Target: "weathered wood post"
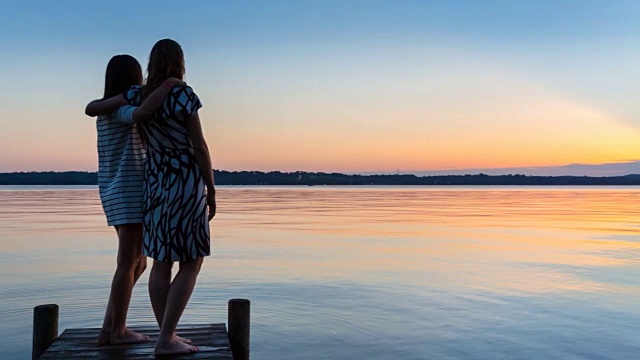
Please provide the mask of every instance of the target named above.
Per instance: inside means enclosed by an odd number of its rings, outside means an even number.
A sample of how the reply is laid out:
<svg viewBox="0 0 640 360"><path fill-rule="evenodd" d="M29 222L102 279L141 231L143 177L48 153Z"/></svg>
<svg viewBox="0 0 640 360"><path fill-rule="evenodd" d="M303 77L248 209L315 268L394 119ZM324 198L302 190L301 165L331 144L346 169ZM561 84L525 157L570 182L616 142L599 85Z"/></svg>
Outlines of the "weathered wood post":
<svg viewBox="0 0 640 360"><path fill-rule="evenodd" d="M250 360L250 301L246 299L231 299L228 304L228 329L230 345L234 360Z"/></svg>
<svg viewBox="0 0 640 360"><path fill-rule="evenodd" d="M32 358L32 360L37 360L47 349L58 336L58 328L59 306L55 304L50 304L46 305L39 305L34 308L33 327Z"/></svg>

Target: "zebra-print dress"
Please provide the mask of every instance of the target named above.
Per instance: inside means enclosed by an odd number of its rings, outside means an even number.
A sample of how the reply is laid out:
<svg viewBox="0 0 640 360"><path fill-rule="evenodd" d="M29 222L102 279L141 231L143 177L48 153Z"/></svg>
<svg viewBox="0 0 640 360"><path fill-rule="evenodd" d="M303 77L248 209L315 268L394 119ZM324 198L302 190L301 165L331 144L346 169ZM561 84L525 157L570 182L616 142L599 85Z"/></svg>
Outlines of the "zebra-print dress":
<svg viewBox="0 0 640 360"><path fill-rule="evenodd" d="M145 167L143 198L143 253L147 256L160 261L185 261L210 255L210 231L207 215L206 188L199 165L197 163L187 127L187 119L202 106L199 99L190 87L175 87L164 100L162 106L150 120L142 123L142 131L147 144L147 159ZM139 106L142 102L140 87L133 87L124 94L131 104Z"/></svg>

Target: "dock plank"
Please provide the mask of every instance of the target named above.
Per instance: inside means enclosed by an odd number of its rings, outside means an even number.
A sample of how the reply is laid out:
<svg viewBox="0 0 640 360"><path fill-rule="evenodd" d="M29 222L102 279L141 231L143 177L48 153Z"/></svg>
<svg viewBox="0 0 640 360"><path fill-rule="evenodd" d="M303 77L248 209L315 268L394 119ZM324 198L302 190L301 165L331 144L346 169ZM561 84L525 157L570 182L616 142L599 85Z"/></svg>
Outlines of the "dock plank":
<svg viewBox="0 0 640 360"><path fill-rule="evenodd" d="M157 326L142 325L144 326L130 326L131 329L149 336L152 341L138 344L125 344L98 346L96 341L100 328L67 329L57 338L40 358L41 360L80 359L105 360L134 359L163 359L168 357L154 356L154 348L159 332ZM201 349L197 353L179 356L171 356L170 359L202 359L233 360L225 324L190 324L177 327L177 334L190 339Z"/></svg>

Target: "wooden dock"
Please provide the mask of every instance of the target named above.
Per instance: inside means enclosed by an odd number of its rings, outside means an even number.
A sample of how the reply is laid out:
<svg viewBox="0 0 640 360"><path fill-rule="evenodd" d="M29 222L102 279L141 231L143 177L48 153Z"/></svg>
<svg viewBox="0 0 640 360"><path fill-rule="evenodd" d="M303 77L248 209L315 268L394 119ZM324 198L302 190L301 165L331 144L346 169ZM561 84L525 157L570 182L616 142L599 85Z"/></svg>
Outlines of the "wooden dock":
<svg viewBox="0 0 640 360"><path fill-rule="evenodd" d="M100 328L67 329L53 342L39 359L43 360L84 359L103 360L112 359L154 359L154 348L159 332L158 326L130 326L132 330L142 333L151 337L151 341L138 344L112 345L98 346L96 341ZM200 359L233 360L225 324L201 324L187 325L179 327L177 332L181 336L192 340L193 344L197 345L200 349L197 353L181 356L172 356L171 359Z"/></svg>
<svg viewBox="0 0 640 360"><path fill-rule="evenodd" d="M100 328L67 329L58 337L58 305L41 305L34 309L34 326L32 359L49 360L87 359L98 360L153 359L205 359L228 360L249 360L249 301L242 299L234 299L229 302L229 311L228 315L229 333L224 323L214 324L201 324L179 325L177 329L178 335L190 339L199 349L198 353L176 356L154 356L154 349L155 343L159 334L158 326L130 326L131 329L149 336L152 341L138 344L127 344L98 346L96 342Z"/></svg>

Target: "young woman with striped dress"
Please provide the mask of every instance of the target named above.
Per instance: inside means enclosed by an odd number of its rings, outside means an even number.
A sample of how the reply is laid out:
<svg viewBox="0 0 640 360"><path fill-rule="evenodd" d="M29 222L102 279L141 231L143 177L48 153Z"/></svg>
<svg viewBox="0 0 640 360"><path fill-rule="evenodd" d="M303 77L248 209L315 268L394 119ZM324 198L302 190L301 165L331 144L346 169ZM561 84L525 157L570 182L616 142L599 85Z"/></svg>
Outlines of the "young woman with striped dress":
<svg viewBox="0 0 640 360"><path fill-rule="evenodd" d="M108 344L131 343L149 341L148 337L130 330L126 328L126 318L132 291L134 284L146 268L146 257L141 254L142 244L142 209L143 171L145 160L145 151L138 127L137 122L147 119L158 109L164 98L174 86L185 86L184 82L176 78L167 80L138 107L128 105L122 94L132 86L142 84L142 73L140 64L130 55L116 55L109 61L106 72L104 98L90 103L85 111L88 116L98 116L97 122L99 169L98 173L100 198L109 226L114 226L119 239L117 266L112 282L109 300L101 332L98 337L98 344Z"/></svg>

